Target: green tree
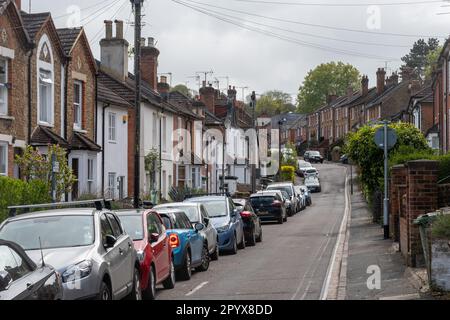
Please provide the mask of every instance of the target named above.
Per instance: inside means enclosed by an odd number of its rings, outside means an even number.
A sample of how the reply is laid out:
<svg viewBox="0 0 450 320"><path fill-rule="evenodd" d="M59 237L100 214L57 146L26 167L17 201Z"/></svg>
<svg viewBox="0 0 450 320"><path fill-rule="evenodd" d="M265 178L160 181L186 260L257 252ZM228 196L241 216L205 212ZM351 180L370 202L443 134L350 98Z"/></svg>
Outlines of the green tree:
<svg viewBox="0 0 450 320"><path fill-rule="evenodd" d="M48 145L48 155L40 154L37 149L36 149L31 146L27 146L22 156L17 155L15 160L18 165L25 180L29 182L36 179L42 181L49 187L51 186L52 176L52 156L56 154L56 160L59 164L59 172L56 173L56 198L61 199L64 194L71 192L73 184L77 181L76 177L67 162L67 151L58 145Z"/></svg>
<svg viewBox="0 0 450 320"><path fill-rule="evenodd" d="M439 40L435 38L430 38L426 42L423 38L415 42L409 53L400 59L404 62L401 68L402 70L406 67L413 69L416 75L423 79L425 78L427 65L429 64L428 60L430 52L435 51L439 46Z"/></svg>
<svg viewBox="0 0 450 320"><path fill-rule="evenodd" d="M429 81L432 77L434 71L436 70L439 57L441 52L443 48L442 46L438 46L437 48L429 52L426 58L425 73L425 79Z"/></svg>
<svg viewBox="0 0 450 320"><path fill-rule="evenodd" d="M298 111L301 113L311 113L326 103L327 96L330 94L335 94L339 96L346 94L349 87L356 89L360 88L360 73L354 66L340 62L329 62L318 66L307 74L302 85L299 90L298 97Z"/></svg>
<svg viewBox="0 0 450 320"><path fill-rule="evenodd" d="M376 145L374 140L375 132L382 126L371 126L367 125L348 135L345 147L345 152L359 167L361 171L361 181L365 188L366 193L371 194L382 187L382 179L383 175L384 155L383 150ZM396 132L398 137L398 141L395 147L391 149L389 154L393 155L399 150L404 150L405 147L408 147L409 152L427 152L431 153L424 136L421 132L411 124L407 123L395 123L390 125Z"/></svg>
<svg viewBox="0 0 450 320"><path fill-rule="evenodd" d="M178 92L183 94L187 96L188 97L192 98L192 95L190 90L186 85L182 84L178 84L169 91L172 92Z"/></svg>
<svg viewBox="0 0 450 320"><path fill-rule="evenodd" d="M263 114L267 114L269 116L273 116L277 114L291 112L295 111L296 107L292 103L292 97L287 93L280 91L275 90L271 91L267 91L258 99L256 108L256 112L258 116Z"/></svg>

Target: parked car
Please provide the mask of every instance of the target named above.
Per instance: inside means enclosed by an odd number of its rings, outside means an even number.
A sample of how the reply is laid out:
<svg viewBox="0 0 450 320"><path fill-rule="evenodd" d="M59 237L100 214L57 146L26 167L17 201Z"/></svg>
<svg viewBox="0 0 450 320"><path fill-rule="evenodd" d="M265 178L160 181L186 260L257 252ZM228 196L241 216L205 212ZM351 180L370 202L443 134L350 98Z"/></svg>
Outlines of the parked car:
<svg viewBox="0 0 450 320"><path fill-rule="evenodd" d="M303 177L306 170L312 168L312 164L309 162L302 160L298 160L297 173L300 177Z"/></svg>
<svg viewBox="0 0 450 320"><path fill-rule="evenodd" d="M308 189L312 192L321 192L321 187L320 180L316 177L314 176L310 176L305 179L305 184Z"/></svg>
<svg viewBox="0 0 450 320"><path fill-rule="evenodd" d="M307 205L307 202L305 193L303 189L299 186L296 186L294 187L296 195L300 202L301 206L301 210L302 210L306 209Z"/></svg>
<svg viewBox="0 0 450 320"><path fill-rule="evenodd" d="M25 214L9 218L0 225L0 238L18 243L38 266L42 263L42 257L45 262L53 266L62 277L63 287L63 299L70 300L93 298L103 300L120 299L126 297L139 300L141 296L141 281L140 264L131 238L124 230L116 214L104 208L100 209L96 208L83 208L55 209ZM60 205L69 205L65 203Z"/></svg>
<svg viewBox="0 0 450 320"><path fill-rule="evenodd" d="M271 221L276 220L280 225L287 221L287 213L286 208L280 195L278 192L264 191L266 192L261 192L251 195L250 200L252 206L256 214L260 219L262 221Z"/></svg>
<svg viewBox="0 0 450 320"><path fill-rule="evenodd" d="M36 265L20 246L14 242L0 240L0 300L60 300L63 296L63 290L61 277L54 268L43 263Z"/></svg>
<svg viewBox="0 0 450 320"><path fill-rule="evenodd" d="M285 220L286 223L287 221L287 217L290 216L291 209L292 204L290 200L290 198L286 191L282 190L273 190L267 191L261 190L263 191L259 191L255 194L262 194L270 192L271 193L277 193L279 196L285 207L287 216Z"/></svg>
<svg viewBox="0 0 450 320"><path fill-rule="evenodd" d="M220 196L212 195L210 196L201 196L185 200L188 203L199 203L204 205L208 213L212 223L218 232L219 242L219 248L222 252L226 251L235 254L241 249L245 249L245 238L242 219L231 198L227 196Z"/></svg>
<svg viewBox="0 0 450 320"><path fill-rule="evenodd" d="M304 176L305 178L312 175L318 177L319 179L319 172L316 168L312 167L310 168L306 170L305 169Z"/></svg>
<svg viewBox="0 0 450 320"><path fill-rule="evenodd" d="M162 283L165 289L173 289L175 286L175 269L173 259L172 248L170 244L170 240L160 216L154 210L129 210L127 211L119 211L118 214L125 230L132 238L137 254L139 261L141 290L145 299L154 300L156 295L156 286Z"/></svg>
<svg viewBox="0 0 450 320"><path fill-rule="evenodd" d="M295 184L291 183L286 182L288 183L279 183L271 184L267 187L266 191L279 190L283 190L288 193L289 199L291 201L292 205L291 210L287 213L291 216L296 214L296 213L300 211L300 205L298 199L295 195L294 185Z"/></svg>
<svg viewBox="0 0 450 320"><path fill-rule="evenodd" d="M349 163L349 159L347 155L346 156L345 154L340 157L340 162L343 164L347 164Z"/></svg>
<svg viewBox="0 0 450 320"><path fill-rule="evenodd" d="M320 153L319 151L306 151L304 155L304 160L309 162L312 163L322 163L324 162L324 158L323 157Z"/></svg>
<svg viewBox="0 0 450 320"><path fill-rule="evenodd" d="M170 209L179 210L185 212L191 223L193 227L199 223L204 224L205 228L199 232L206 239L211 260L216 261L219 259L219 243L218 234L212 222L208 212L204 205L200 203L171 203L167 204L159 205L153 208L156 211L164 209Z"/></svg>
<svg viewBox="0 0 450 320"><path fill-rule="evenodd" d="M262 242L263 233L260 219L255 213L251 204L249 200L245 199L233 199L234 203L238 209L242 219L244 223L244 230L246 242L249 246L255 246L257 242Z"/></svg>
<svg viewBox="0 0 450 320"><path fill-rule="evenodd" d="M306 204L307 206L311 206L312 204L312 197L310 192L307 186L303 185L297 187L300 188L304 191L305 201L306 199Z"/></svg>
<svg viewBox="0 0 450 320"><path fill-rule="evenodd" d="M174 258L174 263L178 278L182 280L190 280L192 275L192 268L194 268L198 271L203 272L209 269L210 260L206 238L199 232L206 227L201 223L198 223L193 227L188 217L183 211L179 211L175 209L159 209L158 212L162 219L167 231L170 241Z"/></svg>

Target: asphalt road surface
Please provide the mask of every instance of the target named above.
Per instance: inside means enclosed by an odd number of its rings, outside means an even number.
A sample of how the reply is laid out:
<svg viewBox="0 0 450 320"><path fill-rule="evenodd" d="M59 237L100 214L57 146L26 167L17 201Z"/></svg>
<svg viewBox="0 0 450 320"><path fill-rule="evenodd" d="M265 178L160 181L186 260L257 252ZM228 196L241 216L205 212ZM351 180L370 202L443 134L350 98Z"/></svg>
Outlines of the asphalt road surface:
<svg viewBox="0 0 450 320"><path fill-rule="evenodd" d="M157 299L162 300L306 300L316 300L320 298L331 257L333 253L342 219L344 215L345 199L345 167L334 164L315 165L319 171L322 185L322 193L313 194L313 205L290 219L284 225L268 224L263 224L263 242L255 247L248 247L244 250L240 250L237 255L222 255L218 262L212 262L208 271L203 273L194 273L191 281L177 282L175 289L171 290L158 289Z"/></svg>

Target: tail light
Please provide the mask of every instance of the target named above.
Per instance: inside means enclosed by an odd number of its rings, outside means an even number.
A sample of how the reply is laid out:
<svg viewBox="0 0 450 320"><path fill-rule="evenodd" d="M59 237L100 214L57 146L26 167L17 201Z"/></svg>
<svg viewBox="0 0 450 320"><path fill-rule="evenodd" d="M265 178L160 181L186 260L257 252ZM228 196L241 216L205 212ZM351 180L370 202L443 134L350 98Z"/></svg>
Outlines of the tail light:
<svg viewBox="0 0 450 320"><path fill-rule="evenodd" d="M250 218L252 217L252 213L248 211L242 211L244 212L240 212L242 213L240 214L242 218Z"/></svg>
<svg viewBox="0 0 450 320"><path fill-rule="evenodd" d="M178 235L176 234L171 234L169 237L169 241L170 245L172 248L176 248L180 245L180 241Z"/></svg>
<svg viewBox="0 0 450 320"><path fill-rule="evenodd" d="M278 200L275 200L272 204L273 207L282 207L282 202Z"/></svg>

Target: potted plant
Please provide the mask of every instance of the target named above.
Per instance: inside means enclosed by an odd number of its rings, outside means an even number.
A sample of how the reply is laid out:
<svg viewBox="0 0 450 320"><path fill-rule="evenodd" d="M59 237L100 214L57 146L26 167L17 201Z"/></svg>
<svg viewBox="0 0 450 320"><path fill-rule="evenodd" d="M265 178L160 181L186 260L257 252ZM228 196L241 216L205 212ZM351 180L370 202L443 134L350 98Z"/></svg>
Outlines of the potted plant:
<svg viewBox="0 0 450 320"><path fill-rule="evenodd" d="M442 291L450 291L450 214L439 214L433 222L431 228L431 283L433 288Z"/></svg>

